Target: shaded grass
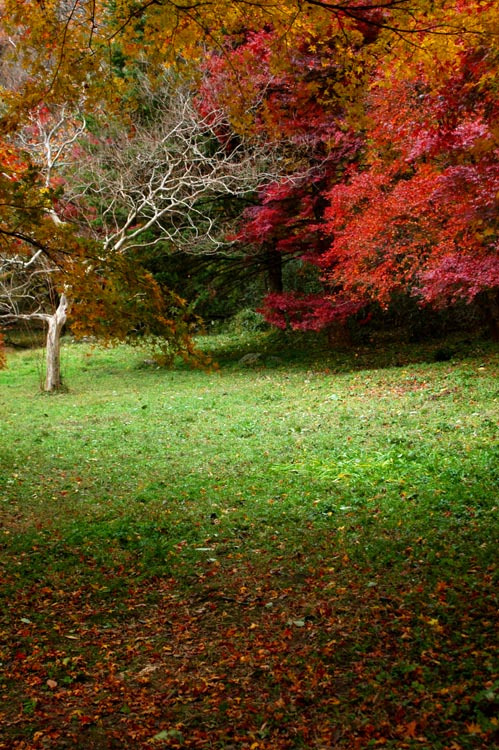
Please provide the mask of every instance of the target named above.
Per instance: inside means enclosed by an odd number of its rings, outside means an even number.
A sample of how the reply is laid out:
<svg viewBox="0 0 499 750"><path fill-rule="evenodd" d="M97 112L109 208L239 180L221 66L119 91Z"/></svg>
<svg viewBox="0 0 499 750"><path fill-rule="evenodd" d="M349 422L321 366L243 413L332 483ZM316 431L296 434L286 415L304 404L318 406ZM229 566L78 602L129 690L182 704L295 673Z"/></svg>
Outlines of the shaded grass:
<svg viewBox="0 0 499 750"><path fill-rule="evenodd" d="M144 365L141 355L124 347L109 352L68 345L63 356L69 393L48 397L37 392L38 353L16 353L0 376L2 555L5 599L13 619L1 621L5 644L1 659L12 677L3 687L9 731L6 747L65 747L64 734L54 735L57 722L76 730L86 729L82 747L148 747L152 736L165 731L155 745L173 747L395 747L469 748L489 746L496 728L499 689L494 634L498 477L498 354L490 345L453 341L451 361L434 362L437 345L334 352L311 348L305 337L290 351L281 338L262 333L247 338L222 336L201 341L222 364L220 372L165 371ZM255 368L244 368L238 361L249 350L263 354ZM89 693L98 688L105 694L101 715L93 706ZM164 667L169 648L174 648L176 669ZM155 709L144 714L144 699Z"/></svg>

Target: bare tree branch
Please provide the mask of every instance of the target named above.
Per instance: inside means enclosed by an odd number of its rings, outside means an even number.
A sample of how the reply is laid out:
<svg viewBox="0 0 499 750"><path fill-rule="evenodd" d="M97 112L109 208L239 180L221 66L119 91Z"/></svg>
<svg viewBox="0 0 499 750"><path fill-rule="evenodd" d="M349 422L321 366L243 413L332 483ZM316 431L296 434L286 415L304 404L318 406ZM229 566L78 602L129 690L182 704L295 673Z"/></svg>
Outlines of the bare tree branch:
<svg viewBox="0 0 499 750"><path fill-rule="evenodd" d="M20 132L18 136L19 142L25 151L29 152L39 167L44 180L45 187L50 187L55 170L61 171L67 163L71 162L71 148L79 140L86 129L86 120L80 111L69 111L67 106L63 104L56 107L41 106L29 113L27 125Z"/></svg>
<svg viewBox="0 0 499 750"><path fill-rule="evenodd" d="M120 253L164 242L188 252L201 244L213 252L226 243L219 232L219 212L213 209L217 202L244 196L262 184L282 176L283 170L277 150L257 142L249 143L231 142L229 124L222 112L211 112L204 117L199 114L188 90L176 87L166 79L162 92L145 92L150 99L145 103L155 109L150 122L134 121L128 132L118 125L104 133L97 143L88 143L88 158L81 161L80 175L74 186L74 199L94 207L99 221L87 221L94 236L102 241L105 254Z"/></svg>
<svg viewBox="0 0 499 750"><path fill-rule="evenodd" d="M9 322L21 319L26 320L34 319L41 320L48 320L51 315L45 309L52 290L49 276L58 269L51 266L42 249L40 248L30 256L0 254L0 321Z"/></svg>

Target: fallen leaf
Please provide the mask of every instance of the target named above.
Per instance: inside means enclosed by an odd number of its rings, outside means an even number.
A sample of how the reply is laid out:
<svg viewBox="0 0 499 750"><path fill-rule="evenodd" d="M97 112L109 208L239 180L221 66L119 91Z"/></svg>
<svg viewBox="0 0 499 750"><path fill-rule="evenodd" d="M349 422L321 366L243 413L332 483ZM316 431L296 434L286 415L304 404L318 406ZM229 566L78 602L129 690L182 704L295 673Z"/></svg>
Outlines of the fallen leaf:
<svg viewBox="0 0 499 750"><path fill-rule="evenodd" d="M408 738L412 739L416 737L416 734L417 722L413 720L405 725L404 737Z"/></svg>

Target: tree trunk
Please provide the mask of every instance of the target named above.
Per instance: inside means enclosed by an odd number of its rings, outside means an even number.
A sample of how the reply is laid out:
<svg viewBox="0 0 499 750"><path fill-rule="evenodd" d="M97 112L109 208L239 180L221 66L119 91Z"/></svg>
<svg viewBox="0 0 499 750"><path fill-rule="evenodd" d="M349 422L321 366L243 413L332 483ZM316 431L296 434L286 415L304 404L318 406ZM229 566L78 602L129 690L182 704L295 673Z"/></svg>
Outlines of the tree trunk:
<svg viewBox="0 0 499 750"><path fill-rule="evenodd" d="M273 292L281 293L283 290L282 263L282 254L277 250L271 247L265 250L265 263L267 272L268 286L268 291Z"/></svg>
<svg viewBox="0 0 499 750"><path fill-rule="evenodd" d="M60 366L60 341L62 329L67 319L69 311L70 304L64 292L60 298L59 304L57 309L53 315L46 318L48 326L46 345L46 374L44 390L47 392L52 392L61 388L62 384Z"/></svg>
<svg viewBox="0 0 499 750"><path fill-rule="evenodd" d="M490 291L485 298L485 302L483 306L486 321L488 325L491 338L495 341L499 341L499 292Z"/></svg>

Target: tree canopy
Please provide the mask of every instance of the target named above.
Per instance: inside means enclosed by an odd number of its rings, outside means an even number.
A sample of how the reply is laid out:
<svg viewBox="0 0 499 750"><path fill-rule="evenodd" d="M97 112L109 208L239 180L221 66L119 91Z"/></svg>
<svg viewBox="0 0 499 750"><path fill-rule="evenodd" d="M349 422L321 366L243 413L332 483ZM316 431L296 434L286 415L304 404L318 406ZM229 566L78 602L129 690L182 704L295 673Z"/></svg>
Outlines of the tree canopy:
<svg viewBox="0 0 499 750"><path fill-rule="evenodd" d="M69 286L94 322L103 314L104 290L114 290L107 311L116 311L107 335L123 334L124 309L131 299L141 299L146 278L151 286L145 297L172 299L167 289L156 289L136 245L160 243L166 248L208 235L239 246L265 260L272 283L262 310L274 325L318 329L343 320L374 301L386 306L395 293L414 294L421 304L446 305L458 299L484 301L493 320L497 315L499 276L497 245L498 144L497 105L497 4L488 0L351 0L336 3L319 0L175 2L171 0L92 0L48 0L32 2L1 0L1 181L0 232L3 260L28 263L39 250L51 261L51 279L60 293ZM178 110L161 138L161 108L153 106L142 125L140 79L157 93L167 72L173 70L180 87L189 88L189 105L201 125L177 166L152 156L168 142L168 149L182 133L182 112ZM237 228L217 227L221 212L201 210L201 200L220 190L225 196L253 193ZM264 169L236 189L251 156L250 141L279 154L279 169L272 181ZM314 289L284 289L280 265L288 257L316 270ZM64 110L65 135L47 137L46 124ZM169 173L174 184L175 208L161 190ZM124 308L117 303L126 286L136 284L137 295L123 294ZM76 190L84 156L86 186ZM61 169L61 143L71 162ZM191 177L193 193L187 200L184 192ZM224 186L213 184L225 169ZM174 341L174 326L162 333ZM210 168L201 167L200 155L210 161ZM89 280L100 284L97 295Z"/></svg>

